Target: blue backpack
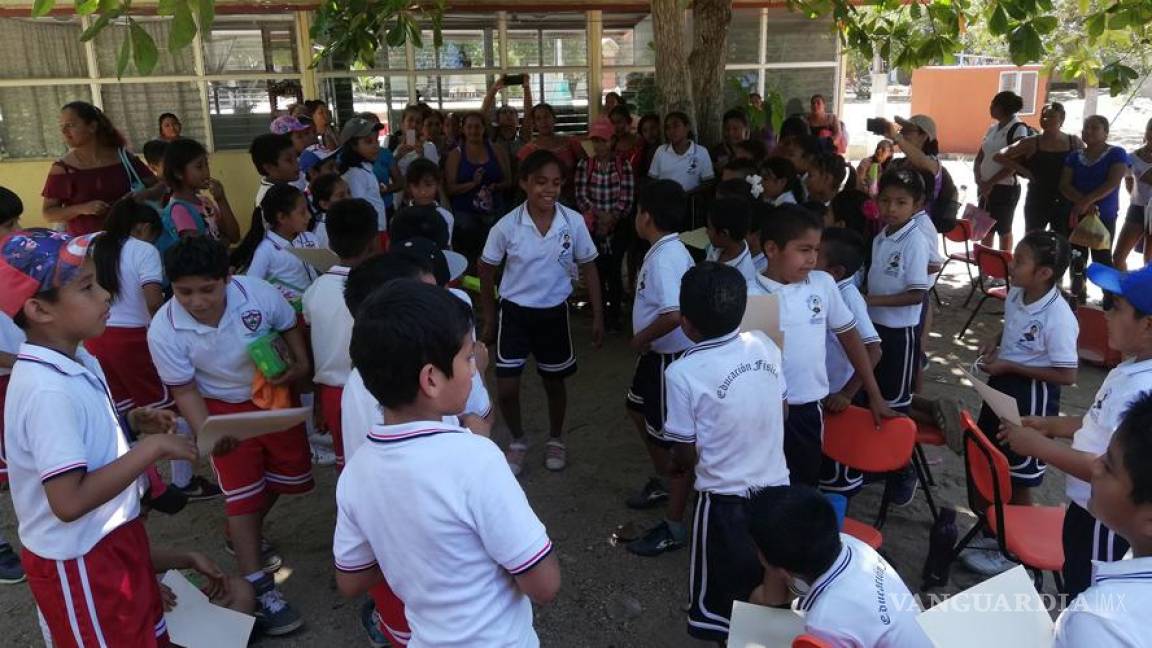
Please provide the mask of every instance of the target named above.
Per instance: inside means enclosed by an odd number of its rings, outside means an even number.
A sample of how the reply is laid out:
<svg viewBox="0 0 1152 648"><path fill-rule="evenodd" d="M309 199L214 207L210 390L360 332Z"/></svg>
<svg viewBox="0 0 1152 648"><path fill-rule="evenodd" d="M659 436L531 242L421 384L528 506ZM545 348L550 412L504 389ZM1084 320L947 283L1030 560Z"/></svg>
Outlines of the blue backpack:
<svg viewBox="0 0 1152 648"><path fill-rule="evenodd" d="M175 198L171 198L166 206L160 210L161 222L161 233L154 244L162 256L167 249L176 244L180 239L180 235L174 224L172 216L172 209L177 205L182 205L195 216L197 231L202 234L207 231L207 225L201 212L202 206L198 203Z"/></svg>

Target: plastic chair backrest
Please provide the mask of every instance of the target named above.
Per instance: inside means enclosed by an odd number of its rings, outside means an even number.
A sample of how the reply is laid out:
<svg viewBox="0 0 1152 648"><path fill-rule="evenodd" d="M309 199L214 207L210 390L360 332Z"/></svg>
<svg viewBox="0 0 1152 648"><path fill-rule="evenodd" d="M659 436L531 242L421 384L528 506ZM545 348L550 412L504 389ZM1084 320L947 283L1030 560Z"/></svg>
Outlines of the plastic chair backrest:
<svg viewBox="0 0 1152 648"><path fill-rule="evenodd" d="M811 635L804 634L796 637L791 644L792 648L831 648L830 644L827 643L822 640Z"/></svg>
<svg viewBox="0 0 1152 648"><path fill-rule="evenodd" d="M982 274L992 278L1008 281L1009 277L1009 269L1012 259L1012 253L1005 251L997 250L977 243L974 247L974 255L977 266Z"/></svg>
<svg viewBox="0 0 1152 648"><path fill-rule="evenodd" d="M1075 310L1076 316L1079 326L1079 333L1077 343L1078 351L1081 358L1089 362L1109 367L1113 367L1120 363L1122 359L1121 353L1110 346L1108 338L1106 315L1103 310L1083 304Z"/></svg>
<svg viewBox="0 0 1152 648"><path fill-rule="evenodd" d="M908 417L885 419L877 430L870 410L853 406L838 414L826 414L823 444L824 454L838 462L865 472L887 472L902 468L908 464L912 455L916 433L915 423Z"/></svg>
<svg viewBox="0 0 1152 648"><path fill-rule="evenodd" d="M972 235L972 226L971 222L963 219L959 219L954 227L944 234L945 238L950 241L960 243L966 242L970 240Z"/></svg>
<svg viewBox="0 0 1152 648"><path fill-rule="evenodd" d="M969 482L984 501L994 505L998 508L1011 499L1012 494L1008 460L1000 449L983 434L969 412L963 411L962 417L965 441L965 462Z"/></svg>

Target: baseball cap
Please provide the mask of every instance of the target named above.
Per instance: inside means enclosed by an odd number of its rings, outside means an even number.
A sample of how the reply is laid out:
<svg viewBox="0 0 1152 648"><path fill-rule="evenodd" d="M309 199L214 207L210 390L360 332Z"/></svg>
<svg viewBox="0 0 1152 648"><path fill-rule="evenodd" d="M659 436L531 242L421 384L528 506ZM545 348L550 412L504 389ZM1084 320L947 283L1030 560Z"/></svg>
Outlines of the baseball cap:
<svg viewBox="0 0 1152 648"><path fill-rule="evenodd" d="M930 116L919 114L908 118L895 117L893 121L902 126L906 126L911 125L925 132L931 140L937 140L937 130L935 122Z"/></svg>
<svg viewBox="0 0 1152 648"><path fill-rule="evenodd" d="M297 117L289 115L284 115L277 118L271 122L270 131L276 134L286 134L305 130L313 126L311 119L306 117Z"/></svg>
<svg viewBox="0 0 1152 648"><path fill-rule="evenodd" d="M384 129L383 123L373 122L360 117L355 117L348 120L344 125L340 134L340 142L343 144L354 138L367 136Z"/></svg>
<svg viewBox="0 0 1152 648"><path fill-rule="evenodd" d="M330 159L336 152L335 150L330 150L313 147L304 151L298 158L298 165L299 169L302 173L306 173L314 167Z"/></svg>
<svg viewBox="0 0 1152 648"><path fill-rule="evenodd" d="M598 138L606 141L610 141L614 134L615 130L610 120L603 118L598 118L589 126L589 138Z"/></svg>
<svg viewBox="0 0 1152 648"><path fill-rule="evenodd" d="M463 255L449 250L441 250L433 241L420 237L393 243L388 250L423 263L431 264L437 283L442 286L460 277L467 267L467 260Z"/></svg>
<svg viewBox="0 0 1152 648"><path fill-rule="evenodd" d="M1131 304L1135 309L1144 314L1152 315L1152 264L1146 266L1142 269L1130 272L1122 272L1106 265L1095 263L1090 266L1086 272L1088 279L1105 291L1121 296Z"/></svg>
<svg viewBox="0 0 1152 648"><path fill-rule="evenodd" d="M42 228L31 228L14 232L0 240L0 310L12 318L20 312L26 301L41 293L61 287L73 279L83 264L92 241L99 234L90 234L78 237Z"/></svg>

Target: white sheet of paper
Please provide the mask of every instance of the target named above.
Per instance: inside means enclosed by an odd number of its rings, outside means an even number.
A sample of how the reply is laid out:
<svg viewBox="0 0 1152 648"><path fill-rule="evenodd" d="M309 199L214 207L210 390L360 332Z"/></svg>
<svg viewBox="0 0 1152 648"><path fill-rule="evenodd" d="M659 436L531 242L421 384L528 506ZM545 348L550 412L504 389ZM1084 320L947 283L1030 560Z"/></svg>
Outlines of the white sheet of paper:
<svg viewBox="0 0 1152 648"><path fill-rule="evenodd" d="M680 240L684 245L702 250L707 248L710 243L705 226L697 229L684 232L679 235Z"/></svg>
<svg viewBox="0 0 1152 648"><path fill-rule="evenodd" d="M997 416L1002 420L1017 426L1021 425L1021 420L1016 399L991 387L968 372L961 368L962 375L972 382L974 388Z"/></svg>
<svg viewBox="0 0 1152 648"><path fill-rule="evenodd" d="M729 648L790 648L794 639L805 631L804 618L794 611L765 607L736 600L733 605L728 642Z"/></svg>
<svg viewBox="0 0 1152 648"><path fill-rule="evenodd" d="M970 648L975 645L984 648L1050 648L1054 639L1054 624L1024 567L1018 566L956 595L919 615L916 619L937 648Z"/></svg>
<svg viewBox="0 0 1152 648"><path fill-rule="evenodd" d="M269 433L283 431L305 421L311 413L311 408L296 408L211 416L206 420L197 437L198 448L202 454L208 454L220 438L230 436L239 441Z"/></svg>
<svg viewBox="0 0 1152 648"><path fill-rule="evenodd" d="M751 331L761 331L774 341L782 352L785 340L780 325L780 312L778 295L754 295L748 297L745 313L739 328L740 332Z"/></svg>
<svg viewBox="0 0 1152 648"><path fill-rule="evenodd" d="M311 265L317 270L322 273L327 271L331 267L338 264L340 259L333 251L327 248L286 248L289 252L298 258Z"/></svg>
<svg viewBox="0 0 1152 648"><path fill-rule="evenodd" d="M246 648L255 621L254 617L212 604L209 599L185 578L179 571L169 570L161 581L174 592L177 598L177 606L171 611L164 614L171 641L186 648Z"/></svg>

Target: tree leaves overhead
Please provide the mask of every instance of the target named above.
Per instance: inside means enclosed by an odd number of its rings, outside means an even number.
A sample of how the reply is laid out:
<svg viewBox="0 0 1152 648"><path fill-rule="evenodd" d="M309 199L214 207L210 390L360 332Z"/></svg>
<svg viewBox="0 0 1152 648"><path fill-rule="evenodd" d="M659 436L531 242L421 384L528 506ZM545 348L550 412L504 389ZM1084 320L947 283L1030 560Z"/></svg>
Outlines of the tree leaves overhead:
<svg viewBox="0 0 1152 648"><path fill-rule="evenodd" d="M442 43L441 28L445 0L434 0L426 2L413 2L409 0L324 0L317 9L311 31L311 37L320 47L314 54L313 65L327 58L361 65L367 68L375 68L377 51L390 47L401 47L409 40L418 48L423 46L422 27L431 26L434 46L439 48Z"/></svg>

